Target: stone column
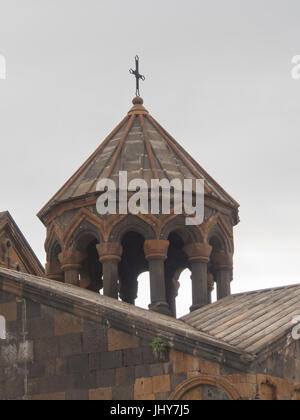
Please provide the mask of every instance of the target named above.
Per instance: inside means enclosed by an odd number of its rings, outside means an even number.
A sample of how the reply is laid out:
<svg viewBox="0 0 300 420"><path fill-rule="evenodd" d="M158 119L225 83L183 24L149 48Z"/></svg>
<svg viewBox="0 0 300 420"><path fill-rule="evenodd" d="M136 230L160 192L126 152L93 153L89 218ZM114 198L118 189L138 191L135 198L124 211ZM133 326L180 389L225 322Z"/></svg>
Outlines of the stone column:
<svg viewBox="0 0 300 420"><path fill-rule="evenodd" d="M50 261L52 262L47 262L45 268L46 273L45 273L47 278L57 281L62 282L64 282L64 273L61 267L61 263L58 261Z"/></svg>
<svg viewBox="0 0 300 420"><path fill-rule="evenodd" d="M149 309L165 314L170 315L170 311L169 306L166 301L165 265L164 263L167 258L169 245L169 241L161 240L146 240L144 246L144 250L146 258L149 263L150 278L151 298L151 304L149 305Z"/></svg>
<svg viewBox="0 0 300 420"><path fill-rule="evenodd" d="M76 250L68 250L61 253L58 257L61 264L61 268L64 273L64 282L68 284L77 285L75 286L80 286L79 277L79 273L82 266L81 264L86 257L86 254Z"/></svg>
<svg viewBox="0 0 300 420"><path fill-rule="evenodd" d="M188 257L190 264L192 273L191 277L192 281L192 287L193 303L190 309L191 312L196 310L210 303L209 301L208 288L208 264L212 250L212 248L209 244L205 243L193 243L188 245L183 249Z"/></svg>
<svg viewBox="0 0 300 420"><path fill-rule="evenodd" d="M118 300L119 286L118 282L119 280L119 275L118 266L121 260L123 249L120 243L114 242L104 243L97 245L98 255L99 253L99 259L102 264L103 268L103 283L104 295Z"/></svg>
<svg viewBox="0 0 300 420"><path fill-rule="evenodd" d="M214 277L212 273L208 272L208 301L210 305L212 302L212 293L214 290Z"/></svg>
<svg viewBox="0 0 300 420"><path fill-rule="evenodd" d="M215 272L215 279L217 286L217 299L219 300L227 296L231 296L231 283L233 275L233 254L223 252L219 252L212 255L213 268Z"/></svg>

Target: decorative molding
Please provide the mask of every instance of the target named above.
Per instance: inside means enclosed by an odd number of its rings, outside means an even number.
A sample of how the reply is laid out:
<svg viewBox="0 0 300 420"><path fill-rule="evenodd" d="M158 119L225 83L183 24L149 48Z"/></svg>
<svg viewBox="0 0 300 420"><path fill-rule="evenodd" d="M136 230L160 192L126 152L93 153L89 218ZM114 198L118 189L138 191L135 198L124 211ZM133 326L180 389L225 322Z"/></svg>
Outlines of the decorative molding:
<svg viewBox="0 0 300 420"><path fill-rule="evenodd" d="M241 399L241 396L237 389L233 384L221 377L214 376L210 375L201 375L188 379L178 386L174 392L170 395L169 400L182 400L185 395L192 390L196 388L200 387L204 385L208 385L213 386L220 389L224 391L228 397L232 400L237 400Z"/></svg>

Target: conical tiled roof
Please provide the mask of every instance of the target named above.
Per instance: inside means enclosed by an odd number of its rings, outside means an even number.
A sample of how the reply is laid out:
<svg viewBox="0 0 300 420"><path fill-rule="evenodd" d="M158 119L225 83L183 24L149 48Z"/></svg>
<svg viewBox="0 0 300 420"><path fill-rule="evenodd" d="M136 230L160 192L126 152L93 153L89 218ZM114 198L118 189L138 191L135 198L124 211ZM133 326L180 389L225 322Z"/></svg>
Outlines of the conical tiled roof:
<svg viewBox="0 0 300 420"><path fill-rule="evenodd" d="M211 196L234 208L239 208L238 203L231 197L224 190L167 132L149 113L144 107L142 98L138 97L133 100L133 106L127 115L91 156L47 204L39 213L40 218L53 206L66 201L95 193L97 182L102 178L110 178L118 182L119 171L128 171L128 180L136 178L143 178L150 184L151 179L205 179L206 194Z"/></svg>

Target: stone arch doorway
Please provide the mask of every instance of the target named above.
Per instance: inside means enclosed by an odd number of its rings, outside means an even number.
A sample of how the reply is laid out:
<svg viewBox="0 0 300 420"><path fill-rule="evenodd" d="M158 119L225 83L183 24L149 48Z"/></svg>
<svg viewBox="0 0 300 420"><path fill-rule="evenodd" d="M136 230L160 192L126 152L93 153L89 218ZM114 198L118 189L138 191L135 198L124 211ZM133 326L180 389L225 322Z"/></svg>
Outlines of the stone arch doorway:
<svg viewBox="0 0 300 420"><path fill-rule="evenodd" d="M237 389L231 383L226 380L222 378L217 377L208 375L200 375L187 380L177 387L177 388L170 396L169 400L239 400L241 397Z"/></svg>

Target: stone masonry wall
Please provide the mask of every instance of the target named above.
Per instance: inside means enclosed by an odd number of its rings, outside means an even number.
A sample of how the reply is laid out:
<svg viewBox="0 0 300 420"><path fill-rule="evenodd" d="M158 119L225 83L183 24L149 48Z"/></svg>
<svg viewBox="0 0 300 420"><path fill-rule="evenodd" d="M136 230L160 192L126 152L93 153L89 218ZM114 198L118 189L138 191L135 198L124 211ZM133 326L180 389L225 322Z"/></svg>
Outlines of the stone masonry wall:
<svg viewBox="0 0 300 420"><path fill-rule="evenodd" d="M0 400L30 399L37 400L159 400L168 399L178 386L182 385L187 398L204 398L203 378L220 378L222 370L223 392L216 393L216 387L205 388L205 399L214 399L218 395L225 395L223 391L234 386L240 398L249 399L296 399L300 396L293 383L263 375L236 373L225 375L226 371L225 367L175 350L170 350L159 360L155 357L148 341L126 333L92 321L25 299L19 298L10 293L0 291L0 316L4 316L6 323L6 339L0 339ZM197 386L189 387L188 380L200 378Z"/></svg>

